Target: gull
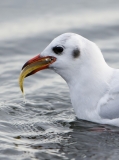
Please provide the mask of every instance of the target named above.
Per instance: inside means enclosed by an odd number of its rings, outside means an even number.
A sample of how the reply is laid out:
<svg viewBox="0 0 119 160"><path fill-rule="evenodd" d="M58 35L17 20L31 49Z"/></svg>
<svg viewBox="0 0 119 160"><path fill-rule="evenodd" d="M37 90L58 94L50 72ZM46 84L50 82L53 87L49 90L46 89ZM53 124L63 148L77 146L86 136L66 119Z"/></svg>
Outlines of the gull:
<svg viewBox="0 0 119 160"><path fill-rule="evenodd" d="M77 34L73 33L65 33L55 38L39 55L38 55L28 61L23 65L22 70L22 75L25 71L29 70L24 77L27 77L43 69L49 68L53 70L61 76L66 82L69 88L71 101L77 118L85 120L102 124L107 124L117 126L119 126L119 70L109 67L105 61L101 51L95 43Z"/></svg>

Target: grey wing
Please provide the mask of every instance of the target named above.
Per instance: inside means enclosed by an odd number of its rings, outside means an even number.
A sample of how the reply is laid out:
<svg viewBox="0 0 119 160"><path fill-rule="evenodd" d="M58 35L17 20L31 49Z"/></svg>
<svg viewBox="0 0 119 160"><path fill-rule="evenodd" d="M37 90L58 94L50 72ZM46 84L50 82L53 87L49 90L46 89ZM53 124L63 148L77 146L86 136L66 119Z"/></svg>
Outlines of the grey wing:
<svg viewBox="0 0 119 160"><path fill-rule="evenodd" d="M99 113L102 118L109 119L114 119L119 118L119 69L115 70L114 69L114 73L113 76L111 80L110 87L109 87L110 89L103 99L102 103L101 104Z"/></svg>
<svg viewBox="0 0 119 160"><path fill-rule="evenodd" d="M99 113L102 118L111 119L119 118L119 94L117 95L116 95L112 98L110 97L107 101L107 103L106 103L102 105L101 105L100 109L100 113Z"/></svg>
<svg viewBox="0 0 119 160"><path fill-rule="evenodd" d="M114 119L119 118L119 69L115 70L114 71L113 76L110 83L109 87L110 89L106 95L104 96L102 100L103 100L101 104L99 113L102 118L109 119Z"/></svg>

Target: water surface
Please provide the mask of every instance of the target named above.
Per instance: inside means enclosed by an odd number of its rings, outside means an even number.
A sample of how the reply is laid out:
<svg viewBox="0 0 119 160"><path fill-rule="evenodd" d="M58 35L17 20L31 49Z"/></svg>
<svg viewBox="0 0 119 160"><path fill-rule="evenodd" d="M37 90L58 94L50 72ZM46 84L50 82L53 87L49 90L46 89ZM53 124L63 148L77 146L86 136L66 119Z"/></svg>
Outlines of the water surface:
<svg viewBox="0 0 119 160"><path fill-rule="evenodd" d="M36 0L35 2L31 1L23 0L18 1L14 0L5 0L0 2L0 73L0 119L0 160L21 160L38 159L43 160L50 159L54 160L61 159L70 159L74 160L85 159L92 160L113 159L117 160L119 156L119 128L106 125L101 125L77 119L73 110L70 99L68 87L64 80L58 75L52 71L48 70L44 70L25 80L26 103L24 103L23 98L18 85L18 78L22 65L30 58L41 52L51 41L54 38L60 34L66 32L75 32L95 42L100 47L107 62L111 67L119 68L119 33L119 12L118 8L119 4L116 0L94 1L88 2L85 0L80 1L76 0L73 2L68 0L54 1L56 0L44 1Z"/></svg>

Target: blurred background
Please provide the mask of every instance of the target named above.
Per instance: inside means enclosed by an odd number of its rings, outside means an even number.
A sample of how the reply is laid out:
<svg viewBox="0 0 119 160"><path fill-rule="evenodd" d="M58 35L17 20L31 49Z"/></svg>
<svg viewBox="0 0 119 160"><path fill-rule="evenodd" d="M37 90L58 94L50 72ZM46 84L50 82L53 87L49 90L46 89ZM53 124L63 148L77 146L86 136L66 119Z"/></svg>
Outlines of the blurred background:
<svg viewBox="0 0 119 160"><path fill-rule="evenodd" d="M50 159L78 159L101 159L118 159L119 153L119 131L118 127L114 127L105 125L101 125L83 121L76 119L70 100L69 91L67 85L61 77L52 71L46 70L26 79L24 84L26 96L25 104L18 83L18 78L23 64L30 58L41 52L54 38L63 33L68 32L73 32L81 35L89 39L97 44L101 50L108 64L113 67L119 68L119 1L115 0L99 0L95 1L77 0L72 1L68 0L62 0L58 1L52 0L48 1L34 0L5 0L0 2L0 145L0 160L4 159L5 160L9 159L14 160L22 159L27 160L32 159L36 160L37 159L43 160ZM97 132L92 129L96 127L100 127L105 131Z"/></svg>

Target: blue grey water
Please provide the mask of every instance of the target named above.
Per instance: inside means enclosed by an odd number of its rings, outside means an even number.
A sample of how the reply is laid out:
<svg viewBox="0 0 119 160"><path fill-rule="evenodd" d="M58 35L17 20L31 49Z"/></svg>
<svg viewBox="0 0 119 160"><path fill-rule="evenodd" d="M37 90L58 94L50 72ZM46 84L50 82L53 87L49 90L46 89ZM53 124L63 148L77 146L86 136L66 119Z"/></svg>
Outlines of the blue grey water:
<svg viewBox="0 0 119 160"><path fill-rule="evenodd" d="M68 0L63 1L63 0L58 1L52 0L48 1L34 0L5 0L0 2L0 160L50 160L50 159L55 160L61 159L68 160L78 160L82 159L89 160L117 160L119 156L119 128L114 126L102 125L85 121L79 120L76 118L70 99L68 87L64 80L58 75L52 71L46 70L40 72L26 79L24 85L26 96L26 103L24 103L23 97L18 84L18 78L23 64L29 59L41 52L51 41L54 38L60 34L66 32L74 32L83 36L95 42L100 47L107 62L111 67L119 68L119 1L115 0L100 0L95 1L79 0L72 1Z"/></svg>

